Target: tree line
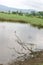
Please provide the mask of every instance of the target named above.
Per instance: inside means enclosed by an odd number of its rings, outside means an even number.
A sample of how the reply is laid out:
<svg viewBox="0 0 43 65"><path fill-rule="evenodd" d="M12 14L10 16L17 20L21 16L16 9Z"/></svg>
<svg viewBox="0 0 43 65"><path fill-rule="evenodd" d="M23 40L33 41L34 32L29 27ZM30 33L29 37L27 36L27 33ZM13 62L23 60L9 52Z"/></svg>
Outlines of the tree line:
<svg viewBox="0 0 43 65"><path fill-rule="evenodd" d="M28 16L35 16L39 18L43 18L43 11L37 11L39 12L31 11L30 13L28 12L24 13L21 11L12 11L11 13L10 9L8 12L1 11L1 13L6 13L11 14L15 14L23 16L23 15Z"/></svg>

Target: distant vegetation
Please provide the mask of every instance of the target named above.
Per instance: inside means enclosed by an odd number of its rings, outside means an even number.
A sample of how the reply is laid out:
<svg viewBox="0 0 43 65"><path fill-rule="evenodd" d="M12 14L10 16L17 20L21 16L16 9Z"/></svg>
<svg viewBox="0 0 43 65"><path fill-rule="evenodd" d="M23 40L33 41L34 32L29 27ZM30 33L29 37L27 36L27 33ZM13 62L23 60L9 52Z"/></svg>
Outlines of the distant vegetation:
<svg viewBox="0 0 43 65"><path fill-rule="evenodd" d="M0 21L5 21L16 22L25 23L29 23L33 25L34 26L36 26L40 28L40 27L43 28L43 11L38 11L40 12L31 11L30 13L26 12L28 13L24 13L20 11L21 12L15 11L9 12L11 11L5 12L1 11L0 14Z"/></svg>
<svg viewBox="0 0 43 65"><path fill-rule="evenodd" d="M4 13L15 14L28 16L36 16L40 18L43 17L43 11L37 11L39 12L33 11L32 11L29 13L30 12L24 13L21 11L12 11L11 13L10 9L8 12L0 11L0 13Z"/></svg>

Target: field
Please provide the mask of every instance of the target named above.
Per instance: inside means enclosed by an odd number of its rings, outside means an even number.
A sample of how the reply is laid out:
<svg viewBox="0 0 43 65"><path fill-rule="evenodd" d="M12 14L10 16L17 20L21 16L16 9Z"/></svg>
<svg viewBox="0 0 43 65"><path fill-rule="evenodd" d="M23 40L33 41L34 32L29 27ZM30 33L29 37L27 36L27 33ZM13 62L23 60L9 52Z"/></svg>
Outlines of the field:
<svg viewBox="0 0 43 65"><path fill-rule="evenodd" d="M43 27L43 19L41 18L39 18L35 16L30 16L22 15L14 14L4 13L0 13L0 21L7 21L14 22L25 23L29 23L33 25L34 26L36 26L40 28L41 27Z"/></svg>

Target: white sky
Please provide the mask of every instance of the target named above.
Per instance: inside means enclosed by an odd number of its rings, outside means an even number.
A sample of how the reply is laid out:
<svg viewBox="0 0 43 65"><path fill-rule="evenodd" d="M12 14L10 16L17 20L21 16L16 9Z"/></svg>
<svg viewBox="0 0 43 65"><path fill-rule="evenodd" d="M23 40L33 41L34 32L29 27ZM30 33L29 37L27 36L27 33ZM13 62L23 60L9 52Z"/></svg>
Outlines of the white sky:
<svg viewBox="0 0 43 65"><path fill-rule="evenodd" d="M11 7L24 9L31 9L42 10L43 12L43 0L0 0L0 6L1 4L4 5Z"/></svg>

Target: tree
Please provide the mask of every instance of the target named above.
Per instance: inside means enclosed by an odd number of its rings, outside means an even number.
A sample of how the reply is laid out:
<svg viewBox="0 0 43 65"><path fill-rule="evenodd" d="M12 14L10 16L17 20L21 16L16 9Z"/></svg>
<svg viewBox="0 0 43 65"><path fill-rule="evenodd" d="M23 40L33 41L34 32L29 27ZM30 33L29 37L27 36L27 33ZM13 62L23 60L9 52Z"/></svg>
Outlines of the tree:
<svg viewBox="0 0 43 65"><path fill-rule="evenodd" d="M10 15L10 10L8 12Z"/></svg>
<svg viewBox="0 0 43 65"><path fill-rule="evenodd" d="M31 13L34 17L36 15L35 11L31 11Z"/></svg>
<svg viewBox="0 0 43 65"><path fill-rule="evenodd" d="M42 16L43 16L43 11L39 11L38 13Z"/></svg>
<svg viewBox="0 0 43 65"><path fill-rule="evenodd" d="M16 14L16 12L14 11L12 11L12 14Z"/></svg>

